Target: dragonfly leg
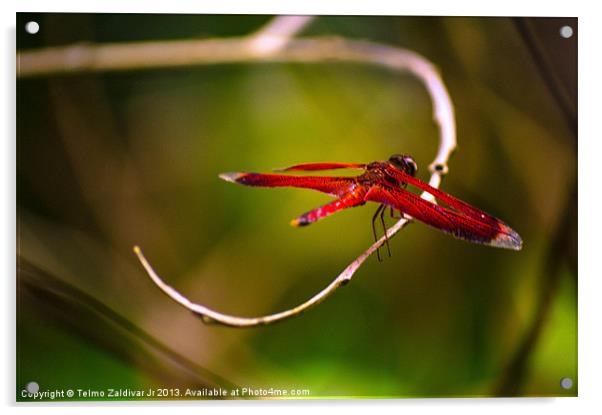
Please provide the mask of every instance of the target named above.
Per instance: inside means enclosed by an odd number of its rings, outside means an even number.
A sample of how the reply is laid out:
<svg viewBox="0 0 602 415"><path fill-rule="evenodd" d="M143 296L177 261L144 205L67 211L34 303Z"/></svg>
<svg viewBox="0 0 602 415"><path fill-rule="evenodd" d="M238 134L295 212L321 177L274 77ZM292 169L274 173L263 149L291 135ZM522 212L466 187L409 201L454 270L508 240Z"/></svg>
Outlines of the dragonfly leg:
<svg viewBox="0 0 602 415"><path fill-rule="evenodd" d="M375 223L378 216L383 211L384 207L385 206L381 204L377 209L372 219L372 229L375 242L378 240ZM380 247L376 250L378 261L382 262L379 251Z"/></svg>
<svg viewBox="0 0 602 415"><path fill-rule="evenodd" d="M384 215L386 211L386 205L381 205L382 209L380 213L380 218L384 233L386 246L387 246L388 256L391 257L391 253L389 243L387 232L387 229L385 224Z"/></svg>
<svg viewBox="0 0 602 415"><path fill-rule="evenodd" d="M398 216L395 215L395 209L392 207L390 207L390 217L394 219L402 219L403 215L401 214Z"/></svg>

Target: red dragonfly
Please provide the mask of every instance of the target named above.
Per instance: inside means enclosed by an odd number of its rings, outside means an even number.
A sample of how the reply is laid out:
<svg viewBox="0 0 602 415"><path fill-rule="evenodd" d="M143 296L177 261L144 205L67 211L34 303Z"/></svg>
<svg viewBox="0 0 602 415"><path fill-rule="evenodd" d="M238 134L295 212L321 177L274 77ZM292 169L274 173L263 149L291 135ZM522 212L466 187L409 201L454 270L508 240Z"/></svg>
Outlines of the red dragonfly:
<svg viewBox="0 0 602 415"><path fill-rule="evenodd" d="M366 169L363 174L354 177L294 176L278 174L244 173L223 173L218 176L227 181L250 186L269 187L292 187L313 189L337 197L334 201L306 213L291 221L292 226L305 226L344 209L363 205L367 202L375 202L380 204L372 219L373 234L376 240L375 221L379 215L384 228L384 214L388 206L392 217L394 211L398 211L403 215L408 216L460 239L474 243L515 250L520 250L522 246L521 236L502 221L414 177L417 171L417 166L412 156L396 154L390 157L388 161L375 161L368 164L338 163L315 163L295 165L278 171L282 172L327 170L347 168L357 168ZM405 189L408 184L430 194L449 208L428 201ZM379 260L381 255L377 252Z"/></svg>

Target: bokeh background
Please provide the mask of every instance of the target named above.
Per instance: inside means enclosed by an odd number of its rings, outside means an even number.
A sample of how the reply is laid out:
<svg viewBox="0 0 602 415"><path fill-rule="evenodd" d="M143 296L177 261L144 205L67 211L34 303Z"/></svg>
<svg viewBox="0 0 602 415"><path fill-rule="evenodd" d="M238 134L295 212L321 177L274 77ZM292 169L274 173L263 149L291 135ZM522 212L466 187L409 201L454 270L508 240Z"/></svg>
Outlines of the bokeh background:
<svg viewBox="0 0 602 415"><path fill-rule="evenodd" d="M329 200L327 195L300 189L253 189L222 182L216 175L226 171L264 171L297 163L323 161L368 162L401 152L414 155L419 165L419 177L426 180L439 141L429 97L417 79L361 64L236 64L17 79L17 203L18 221L17 400L27 382L37 381L42 389L82 389L180 387L231 387L308 389L311 397L572 396L577 395L576 98L577 19L321 16L302 35L334 35L401 46L421 53L439 68L455 105L459 144L442 189L505 220L524 237L524 250L514 252L467 244L417 223L407 227L391 241L392 256L381 263L371 257L348 285L310 312L272 326L244 330L209 326L162 294L150 281L132 253L132 245L139 244L160 275L192 299L227 313L250 317L291 308L327 285L346 265L372 243L370 221L376 205L345 211L304 229L289 227L289 220ZM19 14L17 20L17 49L21 51L55 45L235 36L248 34L267 22L271 16L79 14ZM38 35L26 34L23 25L32 19L41 23ZM558 32L569 23L575 34L566 40ZM573 378L573 388L562 390L560 378Z"/></svg>

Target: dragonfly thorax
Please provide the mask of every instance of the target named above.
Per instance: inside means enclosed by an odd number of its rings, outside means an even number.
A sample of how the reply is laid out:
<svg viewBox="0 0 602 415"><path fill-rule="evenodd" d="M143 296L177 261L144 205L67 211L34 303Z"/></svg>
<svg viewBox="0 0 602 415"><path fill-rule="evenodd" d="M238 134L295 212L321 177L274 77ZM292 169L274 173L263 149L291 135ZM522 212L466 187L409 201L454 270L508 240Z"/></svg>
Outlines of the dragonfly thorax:
<svg viewBox="0 0 602 415"><path fill-rule="evenodd" d="M391 184L395 186L399 186L400 182L398 178L391 172L392 167L390 162L380 161L374 161L376 162L369 163L366 167L366 172L362 175L359 178L360 183L365 184L371 185L380 182L386 182Z"/></svg>
<svg viewBox="0 0 602 415"><path fill-rule="evenodd" d="M406 186L400 179L400 171L411 176L415 176L417 169L417 165L412 157L408 155L395 154L390 157L388 161L377 161L370 163L366 166L366 171L360 178L360 182L366 183L383 182L383 181L391 184L395 186Z"/></svg>

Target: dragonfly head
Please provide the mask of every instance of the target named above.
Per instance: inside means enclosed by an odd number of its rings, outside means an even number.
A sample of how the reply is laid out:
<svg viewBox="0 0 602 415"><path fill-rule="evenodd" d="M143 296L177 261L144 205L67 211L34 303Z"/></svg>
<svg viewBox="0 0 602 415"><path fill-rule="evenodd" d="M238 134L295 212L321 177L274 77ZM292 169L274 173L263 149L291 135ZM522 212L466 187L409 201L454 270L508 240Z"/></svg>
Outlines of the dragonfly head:
<svg viewBox="0 0 602 415"><path fill-rule="evenodd" d="M394 166L404 172L414 177L418 169L417 165L413 158L409 155L394 154L389 158L389 162Z"/></svg>

